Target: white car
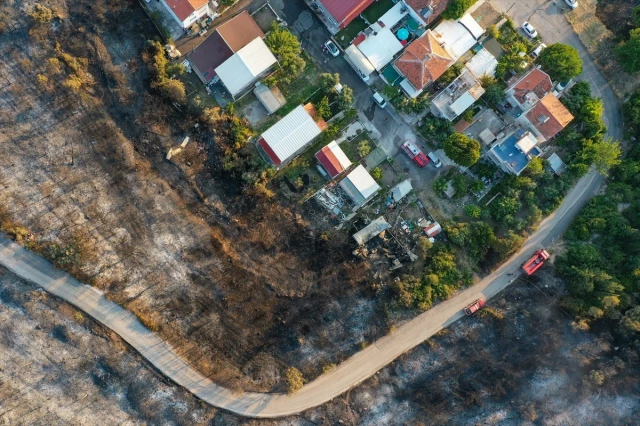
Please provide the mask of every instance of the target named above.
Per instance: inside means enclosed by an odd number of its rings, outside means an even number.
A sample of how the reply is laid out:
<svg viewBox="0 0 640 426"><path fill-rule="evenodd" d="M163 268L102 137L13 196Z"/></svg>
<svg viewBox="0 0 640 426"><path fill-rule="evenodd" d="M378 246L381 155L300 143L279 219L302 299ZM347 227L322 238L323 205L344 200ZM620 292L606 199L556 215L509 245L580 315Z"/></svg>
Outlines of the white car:
<svg viewBox="0 0 640 426"><path fill-rule="evenodd" d="M539 35L535 29L530 23L525 21L522 25L522 28L525 33L531 38L535 38Z"/></svg>
<svg viewBox="0 0 640 426"><path fill-rule="evenodd" d="M534 58L537 58L543 50L547 47L546 44L542 43L532 51L530 55Z"/></svg>
<svg viewBox="0 0 640 426"><path fill-rule="evenodd" d="M384 108L387 106L387 102L385 100L378 92L374 92L373 96L372 96L374 101L381 107L379 108Z"/></svg>
<svg viewBox="0 0 640 426"><path fill-rule="evenodd" d="M557 83L556 88L556 90L561 92L562 91L566 89L569 84L570 84L572 80L570 80L566 82L561 82Z"/></svg>
<svg viewBox="0 0 640 426"><path fill-rule="evenodd" d="M578 7L578 3L577 0L565 0L565 3L572 9L574 9Z"/></svg>
<svg viewBox="0 0 640 426"><path fill-rule="evenodd" d="M339 56L340 52L340 51L333 41L329 40L324 44L324 45L329 53L333 56L335 57Z"/></svg>

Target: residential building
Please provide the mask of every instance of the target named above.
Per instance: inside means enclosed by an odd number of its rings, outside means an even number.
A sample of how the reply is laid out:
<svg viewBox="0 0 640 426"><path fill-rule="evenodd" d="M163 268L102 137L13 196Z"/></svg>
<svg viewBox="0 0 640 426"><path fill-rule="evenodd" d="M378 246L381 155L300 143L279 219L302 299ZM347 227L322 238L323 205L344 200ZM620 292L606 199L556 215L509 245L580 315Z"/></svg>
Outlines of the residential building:
<svg viewBox="0 0 640 426"><path fill-rule="evenodd" d="M208 84L216 80L216 69L237 52L257 38L264 38L264 34L247 11L244 11L218 27L199 45L188 55L188 59L192 67L196 74L204 84Z"/></svg>
<svg viewBox="0 0 640 426"><path fill-rule="evenodd" d="M216 74L222 83L234 99L243 93L270 70L277 62L277 60L261 37L257 37L237 52L215 69Z"/></svg>
<svg viewBox="0 0 640 426"><path fill-rule="evenodd" d="M534 68L506 89L507 102L514 108L513 115L518 116L532 108L536 103L552 90L552 83L548 74L537 68Z"/></svg>
<svg viewBox="0 0 640 426"><path fill-rule="evenodd" d="M354 204L354 210L360 208L374 197L376 193L380 190L380 186L376 182L363 165L359 165L344 178L339 184L342 190L347 194Z"/></svg>
<svg viewBox="0 0 640 426"><path fill-rule="evenodd" d="M340 147L334 140L315 154L316 159L318 160L322 169L326 172L330 179L333 179L349 168L352 163Z"/></svg>
<svg viewBox="0 0 640 426"><path fill-rule="evenodd" d="M306 148L322 131L326 129L327 125L323 120L315 120L316 113L315 108L310 104L305 105L300 105L263 133L257 140L257 144L266 155L268 159L274 166L279 167L283 166Z"/></svg>
<svg viewBox="0 0 640 426"><path fill-rule="evenodd" d="M269 87L258 81L255 85L254 93L261 104L264 106L270 116L279 109L286 104L286 100L284 96L280 90L277 86Z"/></svg>
<svg viewBox="0 0 640 426"><path fill-rule="evenodd" d="M453 81L434 98L430 104L431 110L434 115L453 121L480 98L485 92L480 83L469 70L465 70Z"/></svg>
<svg viewBox="0 0 640 426"><path fill-rule="evenodd" d="M457 21L448 20L444 20L433 29L433 33L437 41L447 52L452 59L456 61L477 43L479 38L484 34L484 30L475 20L470 14L466 14Z"/></svg>
<svg viewBox="0 0 640 426"><path fill-rule="evenodd" d="M411 183L411 179L407 179L397 184L391 188L390 193L390 202L398 202L401 200L413 190Z"/></svg>
<svg viewBox="0 0 640 426"><path fill-rule="evenodd" d="M369 80L369 76L372 74L374 70L380 71L393 60L398 53L404 48L404 41L399 40L394 31L395 26L409 13L409 9L402 3L398 3L383 15L379 20L368 27L354 39L352 43L346 50L346 59L358 73L365 82Z"/></svg>
<svg viewBox="0 0 640 426"><path fill-rule="evenodd" d="M208 0L162 0L162 2L165 7L170 13L173 18L180 24L183 29L189 28L193 23L206 16L214 17L213 11L209 8L209 4Z"/></svg>
<svg viewBox="0 0 640 426"><path fill-rule="evenodd" d="M447 7L448 1L446 0L404 0L403 2L415 12L411 15L415 20L414 14L418 16L418 20L424 25L427 26L436 20Z"/></svg>
<svg viewBox="0 0 640 426"><path fill-rule="evenodd" d="M494 145L488 152L489 158L505 172L519 175L528 165L532 158L540 156L542 152L538 147L538 139L529 131L519 128L501 141Z"/></svg>
<svg viewBox="0 0 640 426"><path fill-rule="evenodd" d="M448 67L452 65L455 61L449 55L440 45L431 31L427 30L421 37L415 40L406 48L404 52L393 65L395 69L404 78L399 85L409 97L415 98L423 91L425 87L432 83L444 73Z"/></svg>
<svg viewBox="0 0 640 426"><path fill-rule="evenodd" d="M525 115L527 121L533 126L534 132L540 141L546 141L554 137L572 121L574 117L553 93L548 93L532 108Z"/></svg>
<svg viewBox="0 0 640 426"><path fill-rule="evenodd" d="M369 6L375 1L373 0L313 0L312 7L319 15L331 33L335 34L346 26L357 17Z"/></svg>
<svg viewBox="0 0 640 426"><path fill-rule="evenodd" d="M391 228L391 225L387 222L383 216L381 216L374 220L364 228L352 235L354 239L358 245L363 245L377 236L381 234L386 230Z"/></svg>
<svg viewBox="0 0 640 426"><path fill-rule="evenodd" d="M482 48L465 64L465 68L469 70L478 80L485 75L491 76L495 76L495 72L499 61L485 48Z"/></svg>
<svg viewBox="0 0 640 426"><path fill-rule="evenodd" d="M556 153L552 153L547 159L547 163L549 167L553 172L554 174L559 175L563 173L566 168L566 164L563 161Z"/></svg>

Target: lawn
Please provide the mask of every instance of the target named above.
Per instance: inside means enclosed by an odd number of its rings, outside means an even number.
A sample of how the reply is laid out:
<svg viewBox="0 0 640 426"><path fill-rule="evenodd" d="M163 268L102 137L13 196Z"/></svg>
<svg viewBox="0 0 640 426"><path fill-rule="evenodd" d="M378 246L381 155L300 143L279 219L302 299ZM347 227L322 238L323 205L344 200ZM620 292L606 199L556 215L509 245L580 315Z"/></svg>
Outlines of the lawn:
<svg viewBox="0 0 640 426"><path fill-rule="evenodd" d="M185 73L178 78L183 82L188 99L193 100L204 108L209 108L219 106L213 96L208 94L205 87L195 73L194 71L190 73Z"/></svg>
<svg viewBox="0 0 640 426"><path fill-rule="evenodd" d="M340 31L335 35L335 40L344 48L348 47L356 36L367 27L366 23L361 17L357 17L346 27Z"/></svg>
<svg viewBox="0 0 640 426"><path fill-rule="evenodd" d="M369 139L366 132L362 132L360 135L356 136L353 140L349 141L345 141L340 144L340 147L348 158L354 163L359 161L363 158L358 154L358 145L363 141L368 141L371 151L375 149L375 145Z"/></svg>
<svg viewBox="0 0 640 426"><path fill-rule="evenodd" d="M362 13L365 19L372 24L376 22L389 10L394 6L394 2L391 0L377 0Z"/></svg>

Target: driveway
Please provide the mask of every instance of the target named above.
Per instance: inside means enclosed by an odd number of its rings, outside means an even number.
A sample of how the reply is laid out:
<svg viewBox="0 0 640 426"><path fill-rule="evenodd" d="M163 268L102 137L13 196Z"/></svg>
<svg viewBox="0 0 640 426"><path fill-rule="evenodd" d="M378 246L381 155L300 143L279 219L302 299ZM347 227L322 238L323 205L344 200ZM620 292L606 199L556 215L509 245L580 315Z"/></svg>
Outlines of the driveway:
<svg viewBox="0 0 640 426"><path fill-rule="evenodd" d="M546 44L561 43L570 45L577 49L583 62L583 73L576 80L584 80L590 83L593 95L602 98L604 106L604 120L608 130L608 135L618 141L622 136L622 118L619 104L616 97L578 37L573 31L564 15L569 9L563 0L548 1L542 0L489 0L494 8L502 13L508 13L518 28L526 19L536 28L542 41Z"/></svg>

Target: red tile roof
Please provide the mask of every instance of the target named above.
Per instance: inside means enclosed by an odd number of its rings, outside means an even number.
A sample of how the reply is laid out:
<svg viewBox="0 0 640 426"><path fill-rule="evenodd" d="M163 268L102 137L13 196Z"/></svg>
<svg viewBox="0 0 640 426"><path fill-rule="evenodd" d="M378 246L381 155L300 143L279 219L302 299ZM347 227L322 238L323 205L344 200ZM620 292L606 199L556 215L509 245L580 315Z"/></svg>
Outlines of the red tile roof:
<svg viewBox="0 0 640 426"><path fill-rule="evenodd" d="M539 100L552 90L552 83L549 75L537 68L534 68L519 81L513 88L514 92L514 96L521 104L525 103L525 98L528 93L532 92L536 94Z"/></svg>
<svg viewBox="0 0 640 426"><path fill-rule="evenodd" d="M185 21L195 10L192 4L187 0L164 0L165 2L173 12L181 21Z"/></svg>
<svg viewBox="0 0 640 426"><path fill-rule="evenodd" d="M319 151L314 155L329 174L331 178L335 178L338 175L345 170L345 165L350 163L350 162L343 165L340 160L336 155L334 149L339 150L344 158L344 154L340 148L334 142L325 146ZM332 148L332 144L334 145Z"/></svg>
<svg viewBox="0 0 640 426"><path fill-rule="evenodd" d="M318 0L338 23L340 28L344 28L346 26L370 5L375 1L373 0Z"/></svg>
<svg viewBox="0 0 640 426"><path fill-rule="evenodd" d="M269 158L270 158L274 165L280 165L282 161L279 159L277 155L263 137L259 139L258 143L260 146L265 152Z"/></svg>
<svg viewBox="0 0 640 426"><path fill-rule="evenodd" d="M547 140L553 137L568 125L568 124L574 117L558 99L555 95L549 93L526 114L527 119L534 125Z"/></svg>
<svg viewBox="0 0 640 426"><path fill-rule="evenodd" d="M454 61L438 43L429 30L424 35L412 42L406 49L402 56L396 61L395 66L411 83L415 89L420 90L440 77Z"/></svg>
<svg viewBox="0 0 640 426"><path fill-rule="evenodd" d="M433 11L431 16L429 18L430 22L434 22L435 19L442 14L442 13L446 8L449 2L448 0L406 0L407 5L409 6L416 12L422 16L421 11L427 7L427 6L431 6Z"/></svg>

